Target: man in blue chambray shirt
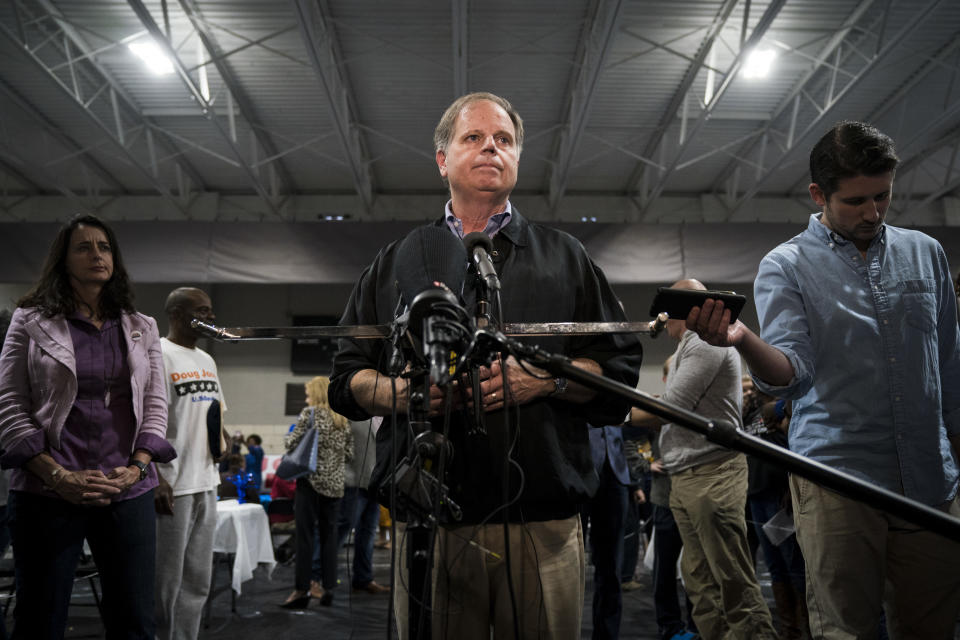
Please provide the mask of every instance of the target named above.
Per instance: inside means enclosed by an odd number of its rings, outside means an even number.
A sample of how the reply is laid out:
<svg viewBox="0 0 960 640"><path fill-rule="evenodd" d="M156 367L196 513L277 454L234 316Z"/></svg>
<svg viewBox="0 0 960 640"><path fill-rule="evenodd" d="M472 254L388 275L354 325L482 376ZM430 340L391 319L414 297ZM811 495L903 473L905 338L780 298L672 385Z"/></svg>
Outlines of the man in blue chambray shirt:
<svg viewBox="0 0 960 640"><path fill-rule="evenodd" d="M711 344L735 346L745 359L760 390L795 401L789 437L791 450L921 502L960 516L958 460L960 456L960 338L950 272L941 244L921 233L884 224L898 160L891 139L867 124L841 121L816 144L811 154L811 196L823 212L811 216L807 230L771 251L760 264L754 290L762 332L759 337L738 321L730 325L728 311L711 301L692 311L686 325ZM960 608L960 544L795 476L790 479L798 537L807 565L807 588L811 630L815 638L876 638L886 579L893 585L887 600L887 623L893 637L952 637Z"/></svg>

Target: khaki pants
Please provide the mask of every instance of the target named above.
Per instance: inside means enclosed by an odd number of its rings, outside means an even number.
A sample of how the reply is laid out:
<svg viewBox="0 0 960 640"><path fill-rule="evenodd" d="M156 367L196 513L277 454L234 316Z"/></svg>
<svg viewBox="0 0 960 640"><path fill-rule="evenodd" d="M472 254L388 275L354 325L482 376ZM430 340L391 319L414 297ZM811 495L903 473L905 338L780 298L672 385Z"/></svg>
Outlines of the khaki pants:
<svg viewBox="0 0 960 640"><path fill-rule="evenodd" d="M729 638L756 640L777 638L770 613L762 597L748 549L745 518L747 482L747 462L742 453L720 462L706 463L671 475L670 507L683 540L682 572L686 589L693 606L692 614L701 636L706 640Z"/></svg>
<svg viewBox="0 0 960 640"><path fill-rule="evenodd" d="M890 587L887 592L887 625L890 637L895 639L918 638L952 639L960 608L960 545L896 517L835 493L796 475L790 479L797 535L806 562L808 607L812 637L841 640L876 637L886 585ZM951 514L960 516L960 499L955 499L949 509Z"/></svg>
<svg viewBox="0 0 960 640"><path fill-rule="evenodd" d="M488 640L492 638L513 638L513 614L508 586L502 523L479 526L444 528L438 532L433 577L433 639ZM509 525L512 575L519 628L523 639L562 640L579 637L584 599L585 566L583 536L579 515L563 520ZM395 607L400 640L407 640L406 618L407 614L406 551L401 549L396 561L402 578L394 581ZM399 548L408 544L398 525Z"/></svg>

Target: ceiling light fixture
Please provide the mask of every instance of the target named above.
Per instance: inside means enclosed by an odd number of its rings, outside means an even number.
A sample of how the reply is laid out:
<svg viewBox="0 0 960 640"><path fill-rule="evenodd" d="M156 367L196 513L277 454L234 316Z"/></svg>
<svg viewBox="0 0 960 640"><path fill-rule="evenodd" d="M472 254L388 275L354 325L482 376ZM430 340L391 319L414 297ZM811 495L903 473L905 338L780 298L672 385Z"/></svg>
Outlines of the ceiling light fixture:
<svg viewBox="0 0 960 640"><path fill-rule="evenodd" d="M742 71L743 77L750 79L766 77L769 73L776 55L775 51L771 49L755 49L748 55Z"/></svg>
<svg viewBox="0 0 960 640"><path fill-rule="evenodd" d="M157 75L166 75L171 74L175 71L173 65L169 58L163 54L158 46L152 42L145 42L141 41L128 44L129 50L142 60L146 65L150 71Z"/></svg>

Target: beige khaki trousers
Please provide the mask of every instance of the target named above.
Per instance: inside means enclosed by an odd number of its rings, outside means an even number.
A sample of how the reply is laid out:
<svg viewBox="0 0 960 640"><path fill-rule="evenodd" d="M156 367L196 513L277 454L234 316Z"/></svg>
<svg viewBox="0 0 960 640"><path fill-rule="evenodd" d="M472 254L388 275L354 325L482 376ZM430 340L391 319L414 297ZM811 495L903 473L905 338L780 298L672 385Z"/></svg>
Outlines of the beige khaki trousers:
<svg viewBox="0 0 960 640"><path fill-rule="evenodd" d="M836 493L798 476L792 476L790 482L797 536L806 563L808 608L811 632L814 638L845 640L876 637L883 604L886 599L887 627L891 639L952 639L960 610L960 545L903 520ZM960 501L941 507L960 517Z"/></svg>
<svg viewBox="0 0 960 640"><path fill-rule="evenodd" d="M490 524L478 527L468 526L439 529L434 555L432 637L436 640L505 640L514 638L514 619L507 579L503 524ZM584 599L585 565L583 535L579 516L561 520L509 525L512 574L519 629L524 640L567 640L579 637ZM405 541L398 522L399 545L394 546L400 579L394 581L394 603L400 640L408 640L406 625L408 598Z"/></svg>
<svg viewBox="0 0 960 640"><path fill-rule="evenodd" d="M701 636L706 640L740 639L745 640L777 639L769 610L762 596L748 548L745 517L747 482L747 461L742 453L721 461L702 464L671 475L670 507L676 521L683 543L681 569L686 590L693 605L692 614Z"/></svg>

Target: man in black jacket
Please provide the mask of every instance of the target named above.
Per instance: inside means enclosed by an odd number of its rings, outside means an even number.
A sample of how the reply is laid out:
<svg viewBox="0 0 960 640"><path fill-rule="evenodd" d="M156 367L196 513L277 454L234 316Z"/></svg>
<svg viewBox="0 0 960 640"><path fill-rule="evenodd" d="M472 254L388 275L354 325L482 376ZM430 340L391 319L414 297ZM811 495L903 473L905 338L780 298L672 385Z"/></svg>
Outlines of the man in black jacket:
<svg viewBox="0 0 960 640"><path fill-rule="evenodd" d="M612 424L621 421L628 405L576 384L520 364L510 355L480 370L485 433L470 429L470 404L450 415L449 439L454 447L444 477L452 499L462 507L463 519L441 529L435 556L434 637L489 638L491 625L498 637L511 632L515 606L522 637L579 637L584 593L584 554L578 507L595 492L598 480L591 459L587 423ZM601 270L592 262L579 242L567 234L525 220L508 200L516 181L523 136L522 121L509 102L493 94L478 93L461 97L448 108L435 131L436 158L441 176L449 185L451 198L436 226L460 236L479 230L492 237L494 262L502 284L502 309L505 322L588 321L620 321L624 315ZM393 383L386 375L386 347L380 342L343 340L335 359L330 392L331 407L352 419L387 416L378 434L377 466L372 484L382 483L390 472L392 440L398 438L401 455L406 451L408 380L399 378ZM534 340L542 349L567 355L581 368L635 386L641 358L640 343L634 336L553 336ZM392 322L397 305L397 241L384 248L358 281L341 320L346 325ZM434 428L443 429L441 390L430 389ZM512 602L507 584L504 537L507 533L514 594ZM399 418L396 430L389 417L395 404Z"/></svg>

